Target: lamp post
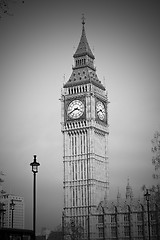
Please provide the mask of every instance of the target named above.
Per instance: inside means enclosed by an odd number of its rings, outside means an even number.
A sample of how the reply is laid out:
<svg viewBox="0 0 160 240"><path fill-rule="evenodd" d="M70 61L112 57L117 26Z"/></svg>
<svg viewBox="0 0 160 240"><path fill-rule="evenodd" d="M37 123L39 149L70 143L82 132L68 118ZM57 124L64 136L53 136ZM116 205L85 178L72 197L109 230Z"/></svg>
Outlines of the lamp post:
<svg viewBox="0 0 160 240"><path fill-rule="evenodd" d="M147 205L148 219L148 228L149 240L150 240L150 217L149 208L149 204L150 192L149 194L148 189L146 189L146 194L143 195L146 197Z"/></svg>
<svg viewBox="0 0 160 240"><path fill-rule="evenodd" d="M105 211L103 206L101 204L102 211L102 215L103 229L103 240L105 240Z"/></svg>
<svg viewBox="0 0 160 240"><path fill-rule="evenodd" d="M10 204L10 208L12 212L11 222L12 222L11 226L13 229L13 225L14 215L14 211L15 207L14 209L15 205L13 199L12 199Z"/></svg>
<svg viewBox="0 0 160 240"><path fill-rule="evenodd" d="M30 164L31 168L32 166L33 178L34 176L33 181L33 227L34 237L35 239L36 233L36 173L38 173L38 168L40 165L36 160L36 155L34 155L34 161L31 163Z"/></svg>

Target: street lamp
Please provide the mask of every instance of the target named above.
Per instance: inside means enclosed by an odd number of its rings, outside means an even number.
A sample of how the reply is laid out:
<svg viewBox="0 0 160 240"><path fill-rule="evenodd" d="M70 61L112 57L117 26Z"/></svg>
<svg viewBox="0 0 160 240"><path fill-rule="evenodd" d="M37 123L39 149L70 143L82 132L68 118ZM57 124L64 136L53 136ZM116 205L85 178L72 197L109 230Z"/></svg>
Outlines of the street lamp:
<svg viewBox="0 0 160 240"><path fill-rule="evenodd" d="M30 166L32 167L33 177L34 175L33 182L33 227L34 237L35 239L36 231L36 173L38 173L38 167L41 165L37 162L36 161L36 155L34 155L34 160L31 164L30 162Z"/></svg>
<svg viewBox="0 0 160 240"><path fill-rule="evenodd" d="M13 228L13 224L14 216L14 211L15 207L14 209L15 205L13 200L12 198L10 205L10 210L12 211L12 215L11 220L12 218L12 223L11 227Z"/></svg>
<svg viewBox="0 0 160 240"><path fill-rule="evenodd" d="M149 208L149 204L150 192L149 194L148 189L146 189L146 194L143 195L146 197L147 205L148 219L148 226L149 240L150 240L150 217Z"/></svg>
<svg viewBox="0 0 160 240"><path fill-rule="evenodd" d="M102 214L103 228L103 240L105 240L105 211L103 206L101 204Z"/></svg>

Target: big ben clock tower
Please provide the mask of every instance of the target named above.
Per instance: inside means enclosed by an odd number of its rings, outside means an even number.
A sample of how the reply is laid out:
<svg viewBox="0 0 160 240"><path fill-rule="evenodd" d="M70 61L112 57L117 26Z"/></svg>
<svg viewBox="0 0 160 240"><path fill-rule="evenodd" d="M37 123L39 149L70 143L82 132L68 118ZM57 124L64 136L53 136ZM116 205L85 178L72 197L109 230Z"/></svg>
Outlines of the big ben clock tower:
<svg viewBox="0 0 160 240"><path fill-rule="evenodd" d="M90 48L86 37L85 28L85 22L83 17L82 26L82 33L78 47L74 55L74 64L70 78L63 86L61 98L62 108L62 123L61 121L63 137L63 159L64 179L63 183L64 193L64 201L63 222L65 227L66 222L79 226L83 229L83 239L94 239L94 229L92 221L92 217L96 211L98 204L102 201L107 198L109 186L108 169L108 124L108 117L107 108L108 102L106 89L105 88L98 78L94 64L94 60L95 58Z"/></svg>

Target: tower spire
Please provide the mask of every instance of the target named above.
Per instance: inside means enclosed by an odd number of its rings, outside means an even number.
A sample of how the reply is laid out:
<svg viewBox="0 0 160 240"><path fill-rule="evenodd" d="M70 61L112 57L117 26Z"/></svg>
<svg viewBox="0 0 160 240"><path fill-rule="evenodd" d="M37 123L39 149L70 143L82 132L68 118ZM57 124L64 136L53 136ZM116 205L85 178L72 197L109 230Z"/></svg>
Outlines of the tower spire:
<svg viewBox="0 0 160 240"><path fill-rule="evenodd" d="M129 176L127 180L126 193L126 199L130 199L129 198L131 199L133 196L132 189L129 182Z"/></svg>
<svg viewBox="0 0 160 240"><path fill-rule="evenodd" d="M75 53L73 56L75 58L88 55L93 61L95 58L92 52L88 43L85 31L85 26L84 28L85 22L85 18L83 13L82 16L82 32L79 44Z"/></svg>
<svg viewBox="0 0 160 240"><path fill-rule="evenodd" d="M83 13L81 18L82 22L82 31L79 43L77 48L73 56L74 58L74 66L72 66L73 71L71 76L64 86L64 88L71 86L80 85L90 83L92 82L93 84L103 90L105 90L105 88L101 82L99 80L96 73L96 69L94 66L94 60L95 58L92 52L87 39L85 29L85 18Z"/></svg>

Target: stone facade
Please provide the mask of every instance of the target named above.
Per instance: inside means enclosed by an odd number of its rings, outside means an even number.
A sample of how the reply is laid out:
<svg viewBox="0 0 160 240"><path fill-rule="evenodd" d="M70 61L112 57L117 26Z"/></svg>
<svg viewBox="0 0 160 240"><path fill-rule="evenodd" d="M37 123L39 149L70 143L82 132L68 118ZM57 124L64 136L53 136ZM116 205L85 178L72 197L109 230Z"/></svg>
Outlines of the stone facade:
<svg viewBox="0 0 160 240"><path fill-rule="evenodd" d="M22 229L24 228L24 219L25 215L24 206L24 198L22 197L10 194L3 194L0 198L1 205L2 203L4 207L3 208L5 211L3 216L2 214L1 221L1 227L10 228L12 228L12 217L13 219L13 228L17 228ZM14 209L12 213L11 206L10 206L12 199L14 204ZM13 212L13 217L12 215Z"/></svg>
<svg viewBox="0 0 160 240"><path fill-rule="evenodd" d="M107 109L108 101L106 89L98 79L94 65L94 56L92 53L87 40L83 21L82 33L79 45L73 57L75 64L70 78L63 86L61 98L62 109L61 116L62 114L61 128L63 136L63 155L64 177L63 185L64 189L64 200L63 221L64 233L66 238L71 238L70 234L66 233L68 224L71 224L71 228L78 226L83 230L83 239L92 238L95 234L96 223L90 215L91 212L96 214L96 210L100 202L107 198L109 186L108 169L108 116Z"/></svg>
<svg viewBox="0 0 160 240"><path fill-rule="evenodd" d="M64 190L64 204L62 222L63 239L86 239L90 240L107 239L124 239L141 240L143 239L156 240L160 239L160 214L159 207L153 200L146 203L145 198L139 199L134 199L132 189L129 184L129 179L126 188L125 199L121 199L120 193L118 193L116 201L108 201L109 182L108 159L108 108L108 99L106 89L98 78L94 64L94 56L89 46L86 36L84 25L85 23L83 18L82 35L77 49L74 55L74 65L72 69L72 73L69 79L63 86L61 94L61 129L63 136L63 156L64 178L63 184Z"/></svg>
<svg viewBox="0 0 160 240"><path fill-rule="evenodd" d="M155 203L155 199L151 197L147 206L147 202L144 196L139 199L133 198L132 190L129 196L128 192L129 189L127 185L126 192L126 198L122 199L118 193L117 197L117 201L107 202L101 202L97 210L97 234L96 239L114 239L127 240L125 239L140 240L146 239L155 240L160 240L160 206Z"/></svg>

